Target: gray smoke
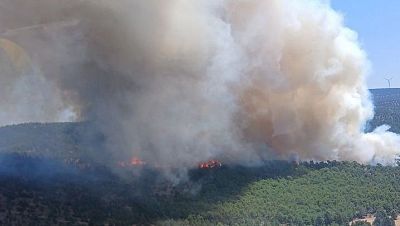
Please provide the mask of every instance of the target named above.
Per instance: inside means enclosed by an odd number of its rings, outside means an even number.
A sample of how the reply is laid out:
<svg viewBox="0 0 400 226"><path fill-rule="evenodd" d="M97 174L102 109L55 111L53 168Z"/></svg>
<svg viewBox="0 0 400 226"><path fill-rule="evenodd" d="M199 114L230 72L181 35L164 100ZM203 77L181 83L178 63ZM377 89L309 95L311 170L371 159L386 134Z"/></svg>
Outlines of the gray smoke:
<svg viewBox="0 0 400 226"><path fill-rule="evenodd" d="M365 54L358 45L356 33L345 27L341 15L332 10L327 2L308 0L233 1L223 0L194 1L190 0L114 0L40 0L28 2L21 0L0 0L1 62L1 123L37 121L91 120L108 136L107 147L116 156L139 156L151 164L189 166L211 158L249 163L268 158L292 158L322 160L331 159L391 163L400 151L400 137L381 128L368 134L362 132L366 121L374 115L365 80L369 65Z"/></svg>

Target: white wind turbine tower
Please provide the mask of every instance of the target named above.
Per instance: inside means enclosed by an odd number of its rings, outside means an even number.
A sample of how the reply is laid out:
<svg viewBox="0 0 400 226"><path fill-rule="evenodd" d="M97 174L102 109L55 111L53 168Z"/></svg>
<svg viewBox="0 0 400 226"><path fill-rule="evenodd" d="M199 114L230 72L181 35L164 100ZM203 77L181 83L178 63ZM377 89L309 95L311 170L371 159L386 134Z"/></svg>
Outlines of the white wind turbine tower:
<svg viewBox="0 0 400 226"><path fill-rule="evenodd" d="M386 79L388 83L388 87L391 88L391 83L392 77L390 78L385 78L385 81Z"/></svg>

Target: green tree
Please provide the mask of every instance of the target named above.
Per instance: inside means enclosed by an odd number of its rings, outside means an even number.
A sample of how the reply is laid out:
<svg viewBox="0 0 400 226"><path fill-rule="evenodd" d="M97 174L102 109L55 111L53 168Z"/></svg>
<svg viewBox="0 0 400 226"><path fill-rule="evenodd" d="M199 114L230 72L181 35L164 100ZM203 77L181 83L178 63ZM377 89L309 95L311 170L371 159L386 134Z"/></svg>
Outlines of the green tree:
<svg viewBox="0 0 400 226"><path fill-rule="evenodd" d="M321 226L325 225L324 218L320 216L318 216L315 221L314 225L317 226Z"/></svg>
<svg viewBox="0 0 400 226"><path fill-rule="evenodd" d="M375 217L376 217L373 223L374 226L394 226L395 224L394 220L389 216L388 215L385 210L381 209L376 212Z"/></svg>
<svg viewBox="0 0 400 226"><path fill-rule="evenodd" d="M354 222L350 225L353 226L370 226L372 225L368 222L364 221L356 221L358 222Z"/></svg>

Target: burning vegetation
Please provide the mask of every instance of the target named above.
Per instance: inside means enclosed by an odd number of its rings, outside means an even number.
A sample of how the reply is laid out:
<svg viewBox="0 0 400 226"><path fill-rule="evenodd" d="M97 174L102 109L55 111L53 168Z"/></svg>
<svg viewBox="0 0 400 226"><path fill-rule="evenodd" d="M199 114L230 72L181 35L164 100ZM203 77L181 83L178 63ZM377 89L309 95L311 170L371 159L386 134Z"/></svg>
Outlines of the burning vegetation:
<svg viewBox="0 0 400 226"><path fill-rule="evenodd" d="M118 164L119 167L123 168L138 167L147 165L147 163L141 159L137 157L133 157L128 161L119 161Z"/></svg>
<svg viewBox="0 0 400 226"><path fill-rule="evenodd" d="M198 166L199 169L209 169L218 168L222 167L222 163L220 161L216 160L208 160L210 161L200 163Z"/></svg>
<svg viewBox="0 0 400 226"><path fill-rule="evenodd" d="M128 161L120 161L116 164L121 168L124 168L141 167L148 165L148 163L140 158L138 157L133 157ZM211 169L218 168L222 167L222 162L218 160L213 159L211 160L207 160L209 161L199 163L198 166L199 169ZM163 168L158 165L153 166L156 168Z"/></svg>

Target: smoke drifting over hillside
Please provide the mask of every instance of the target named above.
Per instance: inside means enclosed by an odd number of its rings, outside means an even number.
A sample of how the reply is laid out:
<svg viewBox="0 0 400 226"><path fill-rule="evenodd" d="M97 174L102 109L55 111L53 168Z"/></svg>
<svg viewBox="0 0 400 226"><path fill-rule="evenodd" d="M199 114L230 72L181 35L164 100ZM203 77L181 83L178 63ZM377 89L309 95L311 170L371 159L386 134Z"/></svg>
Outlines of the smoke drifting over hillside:
<svg viewBox="0 0 400 226"><path fill-rule="evenodd" d="M231 161L253 162L268 158L293 158L321 160L332 159L390 163L400 151L400 137L381 128L369 134L362 133L365 122L374 115L365 81L368 67L366 56L357 43L357 35L343 25L342 17L330 8L328 3L309 0L233 1L221 0L192 1L180 0L117 0L113 1L97 0L0 0L0 26L2 40L11 41L19 46L1 43L1 103L0 118L2 123L26 121L77 120L91 120L106 134L108 147L115 156L139 156L150 163L187 166L215 157Z"/></svg>

